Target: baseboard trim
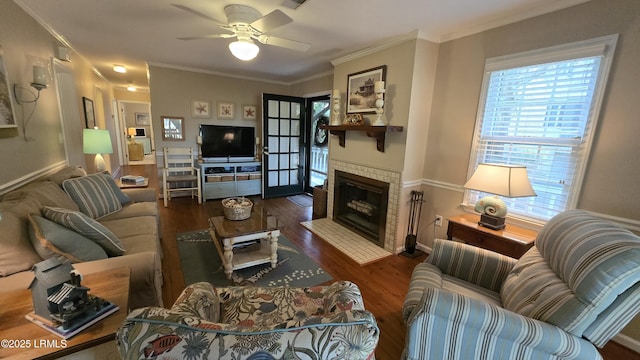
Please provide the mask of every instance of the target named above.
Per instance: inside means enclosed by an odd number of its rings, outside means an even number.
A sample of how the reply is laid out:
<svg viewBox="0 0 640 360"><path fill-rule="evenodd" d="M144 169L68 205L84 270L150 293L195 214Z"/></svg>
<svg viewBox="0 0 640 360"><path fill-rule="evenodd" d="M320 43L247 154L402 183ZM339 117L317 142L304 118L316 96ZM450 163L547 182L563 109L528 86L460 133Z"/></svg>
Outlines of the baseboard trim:
<svg viewBox="0 0 640 360"><path fill-rule="evenodd" d="M639 341L628 336L623 334L617 334L617 335L613 337L611 341L613 341L620 345L621 345L636 352L640 353L640 341Z"/></svg>

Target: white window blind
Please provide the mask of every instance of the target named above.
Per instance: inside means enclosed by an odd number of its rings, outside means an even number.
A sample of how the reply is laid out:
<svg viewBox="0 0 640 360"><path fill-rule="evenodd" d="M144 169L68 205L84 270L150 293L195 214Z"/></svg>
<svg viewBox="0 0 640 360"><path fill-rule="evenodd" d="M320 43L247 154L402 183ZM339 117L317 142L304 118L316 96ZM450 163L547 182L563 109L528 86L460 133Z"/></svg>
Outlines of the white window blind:
<svg viewBox="0 0 640 360"><path fill-rule="evenodd" d="M591 42L582 46L574 44L538 52L518 55L487 62L485 76L476 127L469 172L470 176L479 163L494 163L526 166L536 197L514 198L502 198L507 204L510 214L543 221L566 209L575 207L598 113L606 77L610 64L611 44L606 42L607 37L600 46ZM465 203L474 203L480 198L487 195L476 191L466 191ZM545 63L544 59L554 59Z"/></svg>

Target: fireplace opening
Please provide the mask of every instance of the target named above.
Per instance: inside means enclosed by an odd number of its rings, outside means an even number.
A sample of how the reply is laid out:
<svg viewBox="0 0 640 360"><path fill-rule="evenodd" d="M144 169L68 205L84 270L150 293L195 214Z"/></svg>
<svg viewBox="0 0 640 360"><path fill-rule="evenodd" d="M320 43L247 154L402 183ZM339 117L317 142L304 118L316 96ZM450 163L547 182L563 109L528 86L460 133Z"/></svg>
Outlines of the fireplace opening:
<svg viewBox="0 0 640 360"><path fill-rule="evenodd" d="M351 229L384 249L389 183L337 170L335 174L333 220Z"/></svg>

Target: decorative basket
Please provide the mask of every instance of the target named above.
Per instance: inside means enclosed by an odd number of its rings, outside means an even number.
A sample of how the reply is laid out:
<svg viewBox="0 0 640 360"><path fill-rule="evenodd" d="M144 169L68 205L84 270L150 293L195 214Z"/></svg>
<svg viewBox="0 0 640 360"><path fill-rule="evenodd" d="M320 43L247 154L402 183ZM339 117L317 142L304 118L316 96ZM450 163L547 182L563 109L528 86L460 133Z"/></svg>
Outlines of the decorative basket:
<svg viewBox="0 0 640 360"><path fill-rule="evenodd" d="M230 220L244 220L250 217L251 212L253 204L249 199L242 197L234 197L230 198L227 198L222 201L223 208L225 217Z"/></svg>

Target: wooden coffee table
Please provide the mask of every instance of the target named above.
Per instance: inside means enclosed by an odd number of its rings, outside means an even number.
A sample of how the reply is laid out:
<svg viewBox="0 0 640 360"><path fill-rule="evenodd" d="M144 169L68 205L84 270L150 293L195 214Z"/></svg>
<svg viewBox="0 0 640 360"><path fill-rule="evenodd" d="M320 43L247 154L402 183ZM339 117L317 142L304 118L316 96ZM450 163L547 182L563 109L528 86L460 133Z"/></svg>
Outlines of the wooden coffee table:
<svg viewBox="0 0 640 360"><path fill-rule="evenodd" d="M226 277L230 279L233 271L244 268L271 262L272 269L276 267L277 261L278 238L280 234L276 217L271 215L260 206L254 206L250 217L245 220L235 221L229 220L222 216L209 217L210 227L210 234L222 261Z"/></svg>
<svg viewBox="0 0 640 360"><path fill-rule="evenodd" d="M0 294L0 340L2 344L0 348L0 358L23 359L54 359L110 341L114 340L116 331L123 323L127 315L130 280L130 270L127 266L84 276L82 284L90 288L89 293L110 301L119 306L119 310L86 329L64 342L59 336L53 334L26 320L24 316L33 310L30 290L26 289L13 291Z"/></svg>

